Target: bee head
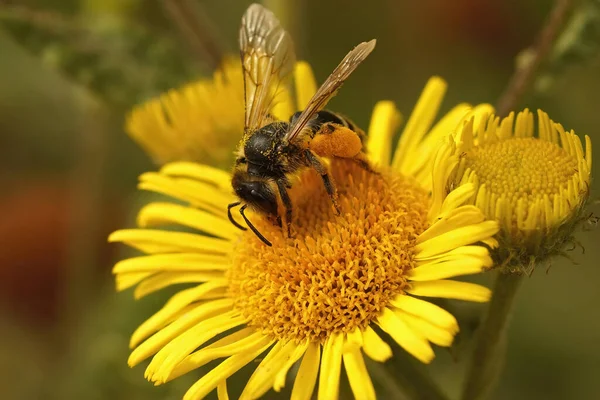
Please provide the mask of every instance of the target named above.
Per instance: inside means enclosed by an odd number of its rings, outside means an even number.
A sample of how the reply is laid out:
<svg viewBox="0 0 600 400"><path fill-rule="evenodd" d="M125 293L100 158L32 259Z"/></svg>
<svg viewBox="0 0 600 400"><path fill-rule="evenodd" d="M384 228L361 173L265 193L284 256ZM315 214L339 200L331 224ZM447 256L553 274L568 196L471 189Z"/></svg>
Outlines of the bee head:
<svg viewBox="0 0 600 400"><path fill-rule="evenodd" d="M252 208L261 213L270 216L276 217L278 214L277 197L268 180L250 176L246 171L237 169L234 173L232 180L232 185L235 192L238 197L245 202Z"/></svg>

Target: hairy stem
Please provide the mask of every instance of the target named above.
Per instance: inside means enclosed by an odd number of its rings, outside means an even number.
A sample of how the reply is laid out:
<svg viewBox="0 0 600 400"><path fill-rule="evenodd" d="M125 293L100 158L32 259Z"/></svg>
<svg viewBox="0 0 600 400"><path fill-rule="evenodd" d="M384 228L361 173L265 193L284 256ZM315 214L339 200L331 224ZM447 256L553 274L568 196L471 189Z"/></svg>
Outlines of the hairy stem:
<svg viewBox="0 0 600 400"><path fill-rule="evenodd" d="M522 278L520 275L499 273L495 282L493 294L487 312L479 329L475 347L463 389L462 400L468 400L481 399L491 392L501 373L505 355L508 324L517 291ZM530 52L530 59L523 65L516 69L498 103L496 109L496 114L500 116L506 116L515 108L523 95L531 85L540 66L547 58L569 13L574 5L575 0L556 0L552 10L545 23L540 31Z"/></svg>
<svg viewBox="0 0 600 400"><path fill-rule="evenodd" d="M564 22L575 2L574 0L556 0L554 6L543 27L538 34L535 43L532 47L530 59L522 66L517 68L513 74L504 92L498 101L496 109L496 114L502 117L508 115L511 110L516 106L523 95L532 83L536 73L542 63L548 56Z"/></svg>
<svg viewBox="0 0 600 400"><path fill-rule="evenodd" d="M491 391L498 380L504 360L509 319L512 313L515 298L520 282L524 279L522 275L498 273L494 286L493 294L486 314L477 334L477 339L465 383L462 400L471 400L484 398Z"/></svg>

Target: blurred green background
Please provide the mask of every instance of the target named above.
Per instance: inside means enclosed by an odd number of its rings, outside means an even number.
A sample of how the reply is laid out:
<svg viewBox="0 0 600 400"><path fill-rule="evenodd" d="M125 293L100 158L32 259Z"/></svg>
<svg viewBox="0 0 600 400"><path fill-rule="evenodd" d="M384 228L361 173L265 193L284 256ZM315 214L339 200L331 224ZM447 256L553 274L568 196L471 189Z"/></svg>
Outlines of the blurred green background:
<svg viewBox="0 0 600 400"><path fill-rule="evenodd" d="M196 78L209 75L214 67L216 50L235 53L239 19L250 1L190 0L214 46L199 52L196 44L180 31L160 0L26 0L0 2L0 250L0 395L1 399L179 399L195 374L156 389L143 379L143 365L131 370L126 366L128 337L138 324L161 306L166 294L134 302L130 292L114 294L110 267L125 249L105 243L111 230L132 225L135 211L149 196L135 191L137 175L156 166L123 132L124 115L132 105ZM278 13L295 40L298 56L311 62L321 82L348 50L364 39L378 38L377 49L349 80L330 107L351 116L360 125L367 126L371 108L379 99L392 99L407 117L428 77L439 74L450 83L443 112L458 102L496 102L515 67L516 55L531 44L553 3L540 0L507 1L491 0L358 1L308 0L266 1ZM578 234L586 250L569 252L576 264L566 258L554 260L549 271L542 267L523 283L510 331L508 356L495 399L591 399L600 397L600 289L600 270L597 266L599 230ZM569 27L572 38L556 50L536 86L523 100L522 106L544 109L555 120L600 144L600 56L600 4L597 0L579 1L579 13ZM483 307L452 302L444 304L457 314L463 330L451 352L438 348L438 357L427 369L455 399L460 390L471 337ZM385 382L379 382L381 398L386 398ZM475 278L489 285L492 277L486 275ZM598 198L598 188L593 186L592 198ZM600 173L597 161L593 173Z"/></svg>

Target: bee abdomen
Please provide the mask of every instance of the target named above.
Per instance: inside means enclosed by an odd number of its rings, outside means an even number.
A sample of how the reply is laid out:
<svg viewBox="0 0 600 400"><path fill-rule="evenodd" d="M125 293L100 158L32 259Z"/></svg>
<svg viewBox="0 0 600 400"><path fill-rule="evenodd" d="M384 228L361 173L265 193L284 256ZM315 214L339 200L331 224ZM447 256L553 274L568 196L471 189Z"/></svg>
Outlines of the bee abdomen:
<svg viewBox="0 0 600 400"><path fill-rule="evenodd" d="M322 126L327 123L332 123L340 125L353 129L354 125L346 118L342 116L332 112L326 110L322 110L317 112L314 117L306 127L311 130L313 134L319 131ZM290 125L293 125L295 121L302 113L302 111L297 111L290 119Z"/></svg>

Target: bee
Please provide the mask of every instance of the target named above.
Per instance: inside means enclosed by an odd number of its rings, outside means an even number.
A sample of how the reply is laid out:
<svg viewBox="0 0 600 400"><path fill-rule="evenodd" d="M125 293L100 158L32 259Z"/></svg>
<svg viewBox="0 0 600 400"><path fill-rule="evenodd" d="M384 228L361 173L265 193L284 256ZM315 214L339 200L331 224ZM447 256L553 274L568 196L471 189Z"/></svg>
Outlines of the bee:
<svg viewBox="0 0 600 400"><path fill-rule="evenodd" d="M316 92L304 110L297 112L287 121L276 120L269 112L278 90L292 71L296 60L290 36L281 26L274 14L259 4L252 4L242 17L239 39L244 80L245 104L245 126L243 136L237 151L232 178L232 187L239 200L228 205L228 218L237 228L247 230L232 217L231 208L241 205L239 211L246 224L267 246L272 244L258 231L244 213L248 207L268 218L272 223L282 226L282 219L278 212L280 201L285 211L285 220L288 236L290 238L293 206L288 191L292 186L290 178L305 168L313 168L321 177L326 190L338 214L337 194L335 185L321 157L352 159L366 169L371 170L363 149L365 134L349 120L324 108L349 76L372 51L376 44L375 40L361 43L348 53Z"/></svg>

